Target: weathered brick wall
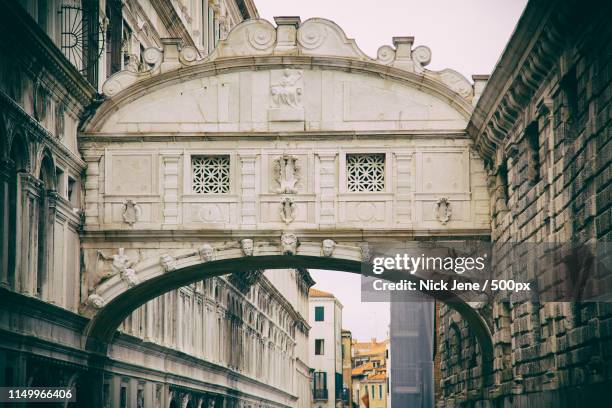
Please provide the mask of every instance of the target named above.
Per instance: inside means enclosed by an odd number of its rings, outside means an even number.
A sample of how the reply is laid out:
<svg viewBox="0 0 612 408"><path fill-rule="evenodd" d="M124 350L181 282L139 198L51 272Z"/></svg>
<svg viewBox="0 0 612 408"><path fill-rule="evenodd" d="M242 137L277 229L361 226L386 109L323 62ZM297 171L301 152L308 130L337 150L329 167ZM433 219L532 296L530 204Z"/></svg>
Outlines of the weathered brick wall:
<svg viewBox="0 0 612 408"><path fill-rule="evenodd" d="M546 26L540 35L558 46L554 49L536 46L525 52L542 53L538 58L547 58L552 68L544 72L536 71L527 79L535 83L530 97L522 102L511 130L496 147L495 155L489 160L492 219L492 240L499 262L495 274L499 278L513 278L532 282L540 288L557 285L558 267L545 272L532 270L528 264L504 257L507 249L519 243L551 243L555 246L612 241L611 172L612 146L610 134L610 99L612 95L612 29L603 20L610 15L610 7L597 8L593 2L571 4L553 11L549 21L551 33ZM495 351L492 375L483 377L479 371L480 357L465 322L446 306L440 308L441 397L438 406L496 406L503 403L513 406L574 406L605 403L604 397L612 382L612 303L547 302L530 295L515 294L505 299L497 298L481 310L490 327ZM521 81L514 79L505 91L519 99Z"/></svg>

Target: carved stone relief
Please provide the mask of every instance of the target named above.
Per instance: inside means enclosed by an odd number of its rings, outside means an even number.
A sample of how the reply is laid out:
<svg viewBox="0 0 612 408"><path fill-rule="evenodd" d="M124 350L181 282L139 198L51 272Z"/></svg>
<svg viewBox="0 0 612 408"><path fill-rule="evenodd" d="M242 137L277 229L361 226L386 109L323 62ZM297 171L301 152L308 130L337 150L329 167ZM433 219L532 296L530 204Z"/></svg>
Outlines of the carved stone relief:
<svg viewBox="0 0 612 408"><path fill-rule="evenodd" d="M296 235L292 233L283 233L281 236L281 241L282 251L284 255L295 255L297 251L297 248L299 244L299 241Z"/></svg>
<svg viewBox="0 0 612 408"><path fill-rule="evenodd" d="M105 306L105 302L103 298L100 296L96 294L92 294L88 297L87 302L87 304L92 307L98 309L99 309Z"/></svg>
<svg viewBox="0 0 612 408"><path fill-rule="evenodd" d="M452 214L452 210L450 202L447 197L442 197L437 200L435 210L435 217L440 223L444 225L450 221Z"/></svg>
<svg viewBox="0 0 612 408"><path fill-rule="evenodd" d="M292 198L288 197L284 197L281 201L279 210L281 219L285 224L289 224L295 220L296 216L296 211L295 204Z"/></svg>
<svg viewBox="0 0 612 408"><path fill-rule="evenodd" d="M324 256L329 257L333 255L335 249L336 243L334 240L330 239L324 239L322 243L322 252Z"/></svg>
<svg viewBox="0 0 612 408"><path fill-rule="evenodd" d="M199 249L199 254L202 260L202 261L207 262L212 261L214 258L214 248L209 244L203 244Z"/></svg>
<svg viewBox="0 0 612 408"><path fill-rule="evenodd" d="M56 105L55 114L55 135L58 139L62 140L64 139L65 123L65 113L66 107L64 103L61 102Z"/></svg>
<svg viewBox="0 0 612 408"><path fill-rule="evenodd" d="M106 256L102 251L98 250L97 254L99 258L105 261L112 261L110 272L99 274L100 279L98 284L115 275L120 275L129 287L135 286L139 283L138 279L133 268L136 262L132 260L126 255L125 256L124 248L119 248L118 253L111 256Z"/></svg>
<svg viewBox="0 0 612 408"><path fill-rule="evenodd" d="M254 251L254 243L252 239L242 239L240 242L241 248L244 256L252 256Z"/></svg>
<svg viewBox="0 0 612 408"><path fill-rule="evenodd" d="M138 204L131 200L127 200L124 204L124 208L123 212L122 217L125 223L129 224L131 226L139 220L141 213L141 209Z"/></svg>
<svg viewBox="0 0 612 408"><path fill-rule="evenodd" d="M297 185L300 175L297 157L283 153L283 155L274 160L274 164L275 180L278 184L277 193L284 194L297 194Z"/></svg>
<svg viewBox="0 0 612 408"><path fill-rule="evenodd" d="M272 108L289 108L300 109L303 107L301 98L303 90L301 84L297 83L303 77L303 72L299 70L284 69L282 72L282 76L274 82L271 87L272 101Z"/></svg>
<svg viewBox="0 0 612 408"><path fill-rule="evenodd" d="M176 270L176 260L171 256L167 254L165 254L160 257L160 263L162 266L165 272L168 272Z"/></svg>

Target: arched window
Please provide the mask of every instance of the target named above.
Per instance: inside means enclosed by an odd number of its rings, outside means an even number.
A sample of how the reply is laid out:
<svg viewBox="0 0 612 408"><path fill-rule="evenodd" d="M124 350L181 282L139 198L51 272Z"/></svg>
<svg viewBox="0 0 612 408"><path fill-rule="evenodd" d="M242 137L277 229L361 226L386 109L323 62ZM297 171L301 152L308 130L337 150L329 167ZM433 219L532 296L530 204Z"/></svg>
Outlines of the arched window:
<svg viewBox="0 0 612 408"><path fill-rule="evenodd" d="M28 151L26 143L20 138L16 138L12 145L9 156L11 166L9 170L8 185L8 235L8 243L7 282L10 288L17 289L16 281L18 262L18 255L21 231L18 223L21 218L19 214L21 208L20 201L20 174L27 172L28 156Z"/></svg>
<svg viewBox="0 0 612 408"><path fill-rule="evenodd" d="M45 156L41 163L39 179L42 183L38 201L38 208L37 259L36 291L37 295L42 296L47 283L50 256L50 249L52 241L52 232L53 220L50 213L50 194L55 188L55 167L49 155Z"/></svg>

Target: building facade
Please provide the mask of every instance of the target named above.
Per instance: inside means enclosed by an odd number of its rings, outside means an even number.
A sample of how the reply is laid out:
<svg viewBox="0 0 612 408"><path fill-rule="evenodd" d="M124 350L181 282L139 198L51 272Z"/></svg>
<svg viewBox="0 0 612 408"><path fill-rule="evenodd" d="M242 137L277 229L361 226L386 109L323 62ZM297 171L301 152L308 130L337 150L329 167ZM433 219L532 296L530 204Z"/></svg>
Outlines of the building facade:
<svg viewBox="0 0 612 408"><path fill-rule="evenodd" d="M0 57L1 166L0 281L2 288L2 336L0 356L0 384L80 386L78 378L87 370L88 358L80 352L85 321L79 313L88 288L133 264L140 255L131 250L99 250L93 263L98 282L83 274L81 243L87 199L85 175L95 170L79 150L77 139L78 126L96 101L103 82L116 71L140 72L147 67L145 49L163 46L161 38L176 37L184 44L193 44L201 56L210 52L235 24L258 15L250 1L193 2L85 1L38 1L2 2ZM218 277L186 286L143 305L125 319L110 351L102 392L102 407L235 406L247 403L251 405L310 407L310 376L308 364L308 287L314 283L306 271L288 270L252 274L250 278ZM94 406L84 398L78 402L84 406Z"/></svg>
<svg viewBox="0 0 612 408"><path fill-rule="evenodd" d="M352 408L352 335L350 331L343 329L341 333L342 339L342 366L343 388L343 406Z"/></svg>
<svg viewBox="0 0 612 408"><path fill-rule="evenodd" d="M611 141L610 134L610 93L612 86L610 74L612 30L608 22L611 11L610 5L595 1L577 2L530 1L487 84L477 104L467 129L487 164L491 202L491 238L495 252L504 255L512 246L532 250L545 242L549 251L588 244L603 245L610 242L610 176ZM478 305L490 328L494 344L493 373L489 376L481 371L480 351L468 326L444 305L440 310L441 406L494 406L510 404L514 407L541 406L569 407L578 406L606 406L611 379L611 315L609 303L584 302L578 297L563 297L561 302L548 302L546 298L512 296ZM561 272L573 264L570 256L558 268L548 268L535 274L527 260L500 261L496 277L511 274L542 288L562 277ZM581 268L586 268L596 250L579 255Z"/></svg>
<svg viewBox="0 0 612 408"><path fill-rule="evenodd" d="M371 407L384 408L389 407L389 385L388 368L390 340L385 340L377 342L376 338L372 338L370 342L363 342L353 341L352 372L352 397L357 407Z"/></svg>
<svg viewBox="0 0 612 408"><path fill-rule="evenodd" d="M342 394L343 388L342 319L342 305L333 294L316 289L311 287L309 294L310 314L310 365L313 371L313 408L328 408L343 407L343 402Z"/></svg>

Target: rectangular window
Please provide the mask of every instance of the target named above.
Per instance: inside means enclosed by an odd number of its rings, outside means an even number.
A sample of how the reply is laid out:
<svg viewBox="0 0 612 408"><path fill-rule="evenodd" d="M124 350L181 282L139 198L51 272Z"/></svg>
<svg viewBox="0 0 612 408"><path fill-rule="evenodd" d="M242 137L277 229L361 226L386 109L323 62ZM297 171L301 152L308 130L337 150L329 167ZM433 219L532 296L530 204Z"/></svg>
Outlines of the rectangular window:
<svg viewBox="0 0 612 408"><path fill-rule="evenodd" d="M75 179L69 176L68 175L67 191L67 195L66 197L68 201L76 207L77 205L78 207L78 199L77 184Z"/></svg>
<svg viewBox="0 0 612 408"><path fill-rule="evenodd" d="M64 172L61 168L57 167L56 168L56 190L61 197L66 198L65 181Z"/></svg>
<svg viewBox="0 0 612 408"><path fill-rule="evenodd" d="M385 190L385 154L347 154L346 158L347 186L349 192L381 192Z"/></svg>
<svg viewBox="0 0 612 408"><path fill-rule="evenodd" d="M314 372L313 375L313 399L318 400L328 400L327 377L327 372Z"/></svg>
<svg viewBox="0 0 612 408"><path fill-rule="evenodd" d="M315 355L324 355L324 339L315 339Z"/></svg>
<svg viewBox="0 0 612 408"><path fill-rule="evenodd" d="M540 148L538 126L538 122L533 122L525 129L525 137L527 148L526 150L527 154L527 178L532 186L538 183L540 179L540 157L539 152Z"/></svg>
<svg viewBox="0 0 612 408"><path fill-rule="evenodd" d="M315 321L321 322L324 321L324 307L322 306L316 306L315 309Z"/></svg>
<svg viewBox="0 0 612 408"><path fill-rule="evenodd" d="M383 384L379 385L379 398L382 399L383 394L383 390L382 385Z"/></svg>
<svg viewBox="0 0 612 408"><path fill-rule="evenodd" d="M371 385L372 397L374 399L376 399L375 388L375 386L373 385Z"/></svg>
<svg viewBox="0 0 612 408"><path fill-rule="evenodd" d="M230 155L217 155L215 156L192 156L191 160L192 166L192 191L197 194L225 194L230 192Z"/></svg>

